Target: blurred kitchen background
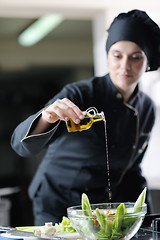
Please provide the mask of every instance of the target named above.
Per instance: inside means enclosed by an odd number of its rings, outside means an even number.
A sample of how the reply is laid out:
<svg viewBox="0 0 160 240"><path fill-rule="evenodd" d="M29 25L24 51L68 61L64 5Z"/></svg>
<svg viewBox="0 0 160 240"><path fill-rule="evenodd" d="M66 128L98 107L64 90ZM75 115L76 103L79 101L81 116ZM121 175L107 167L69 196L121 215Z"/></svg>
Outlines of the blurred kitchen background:
<svg viewBox="0 0 160 240"><path fill-rule="evenodd" d="M0 225L22 226L23 225L33 225L32 204L28 197L27 188L40 162L44 152L31 158L21 158L10 148L10 137L15 127L23 120L31 114L43 107L45 103L67 83L84 79L88 79L94 75L102 75L107 73L107 67L105 49L105 43L107 35L106 29L109 27L110 23L118 13L138 8L145 11L160 25L160 0L136 0L132 1L124 0L79 0L31 0L0 0L0 112L1 110L0 119ZM150 95L156 104L157 112L157 118L150 144L142 165L144 174L148 180L149 185L151 190L155 213L160 213L160 206L159 202L160 196L160 156L159 152L160 136L160 70L146 73L141 82L141 88ZM27 28L38 19L49 14L60 16L60 20L56 27L49 32L44 38L37 43L31 46L23 46L18 42L18 38L23 30Z"/></svg>

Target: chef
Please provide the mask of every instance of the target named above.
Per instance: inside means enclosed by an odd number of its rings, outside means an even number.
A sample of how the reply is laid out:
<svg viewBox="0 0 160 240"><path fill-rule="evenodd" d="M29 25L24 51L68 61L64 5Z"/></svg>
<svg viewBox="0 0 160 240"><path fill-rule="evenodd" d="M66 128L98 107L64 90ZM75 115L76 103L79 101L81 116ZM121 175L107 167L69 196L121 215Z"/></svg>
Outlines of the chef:
<svg viewBox="0 0 160 240"><path fill-rule="evenodd" d="M110 202L108 201L116 202L135 201L147 183L141 171L141 163L144 155L147 149L151 133L155 120L155 108L151 99L139 89L139 82L143 74L147 71L157 70L160 65L160 30L157 24L148 16L146 12L139 10L133 10L126 13L119 14L113 21L108 31L108 36L106 44L107 61L108 65L109 73L104 76L99 77L95 76L90 79L73 83L67 85L40 110L28 118L18 125L13 133L11 140L11 144L14 150L22 157L29 157L39 153L42 149L46 149L46 153L37 171L29 188L29 195L33 202L33 209L35 221L35 225L42 225L46 222L60 222L63 216L67 216L66 207L81 204L81 197L82 193L87 193L91 203ZM84 117L83 111L91 107L95 107L99 112L103 111L105 115L107 128L107 138L108 154L106 151L106 141L103 121L95 122L91 128L85 131L69 133L66 127L66 122L71 118L77 125ZM147 195L148 212L151 212L151 205L149 191ZM107 155L109 162L109 179L107 172ZM111 199L109 199L109 189L112 193Z"/></svg>

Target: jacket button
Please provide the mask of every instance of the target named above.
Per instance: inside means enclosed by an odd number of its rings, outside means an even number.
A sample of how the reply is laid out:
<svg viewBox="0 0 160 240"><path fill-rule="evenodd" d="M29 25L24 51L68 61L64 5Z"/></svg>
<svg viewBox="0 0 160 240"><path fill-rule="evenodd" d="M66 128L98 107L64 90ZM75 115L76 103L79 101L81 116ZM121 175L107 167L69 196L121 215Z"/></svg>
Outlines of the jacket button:
<svg viewBox="0 0 160 240"><path fill-rule="evenodd" d="M117 99L121 99L122 97L123 96L119 93L117 93L116 96Z"/></svg>
<svg viewBox="0 0 160 240"><path fill-rule="evenodd" d="M136 147L137 146L133 145L132 148L135 149Z"/></svg>

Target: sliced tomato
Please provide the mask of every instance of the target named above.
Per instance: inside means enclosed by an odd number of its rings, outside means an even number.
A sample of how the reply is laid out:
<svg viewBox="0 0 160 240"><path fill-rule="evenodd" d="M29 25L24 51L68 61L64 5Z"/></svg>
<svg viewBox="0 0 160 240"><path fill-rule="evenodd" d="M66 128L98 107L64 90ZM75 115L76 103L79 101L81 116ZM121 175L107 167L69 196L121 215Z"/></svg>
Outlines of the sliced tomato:
<svg viewBox="0 0 160 240"><path fill-rule="evenodd" d="M94 224L97 226L98 225L98 221L96 220L94 220Z"/></svg>

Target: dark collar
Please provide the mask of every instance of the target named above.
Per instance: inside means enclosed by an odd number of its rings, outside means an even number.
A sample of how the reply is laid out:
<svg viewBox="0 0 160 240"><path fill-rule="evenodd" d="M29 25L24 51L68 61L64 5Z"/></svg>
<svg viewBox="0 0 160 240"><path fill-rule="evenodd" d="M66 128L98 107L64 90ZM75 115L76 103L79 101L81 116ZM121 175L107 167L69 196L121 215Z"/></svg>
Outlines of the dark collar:
<svg viewBox="0 0 160 240"><path fill-rule="evenodd" d="M139 86L138 83L134 91L128 101L129 104L131 104L136 98L139 92Z"/></svg>

